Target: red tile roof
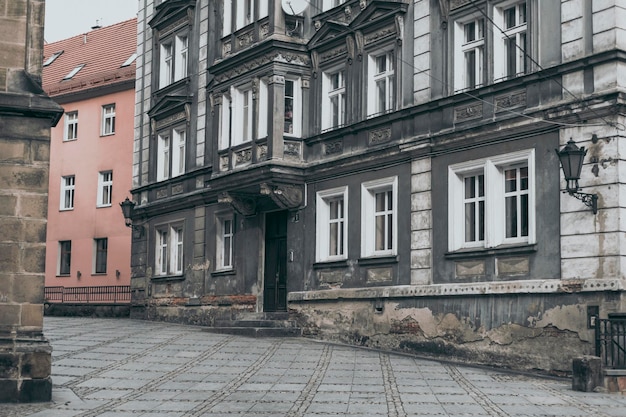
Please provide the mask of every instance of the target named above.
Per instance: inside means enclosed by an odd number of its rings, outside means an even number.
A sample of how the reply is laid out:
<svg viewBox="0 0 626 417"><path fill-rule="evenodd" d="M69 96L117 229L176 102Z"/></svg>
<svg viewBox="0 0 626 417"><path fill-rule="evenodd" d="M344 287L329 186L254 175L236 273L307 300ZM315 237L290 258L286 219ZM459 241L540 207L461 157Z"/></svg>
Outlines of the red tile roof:
<svg viewBox="0 0 626 417"><path fill-rule="evenodd" d="M63 50L63 53L48 66L43 67L43 87L47 94L53 97L77 92L112 84L134 80L136 67L134 60L130 66L120 67L137 50L137 19L133 18L116 24L96 29L89 32L66 39L44 45L44 62L54 54ZM85 65L75 76L68 80L62 80L75 68L81 64Z"/></svg>

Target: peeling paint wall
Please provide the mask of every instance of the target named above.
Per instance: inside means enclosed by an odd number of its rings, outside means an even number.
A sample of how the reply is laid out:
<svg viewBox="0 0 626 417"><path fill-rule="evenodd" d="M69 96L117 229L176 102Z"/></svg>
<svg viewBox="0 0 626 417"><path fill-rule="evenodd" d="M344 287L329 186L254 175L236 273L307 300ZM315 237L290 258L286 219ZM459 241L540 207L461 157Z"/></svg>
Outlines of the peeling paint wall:
<svg viewBox="0 0 626 417"><path fill-rule="evenodd" d="M526 371L535 370L557 374L570 373L573 357L594 353L594 331L587 328L587 305L604 303L608 292L587 294L503 295L463 297L388 299L382 301L374 299L308 302L291 302L289 311L297 317L307 336L333 341L471 363L509 368ZM621 299L615 292L616 304Z"/></svg>

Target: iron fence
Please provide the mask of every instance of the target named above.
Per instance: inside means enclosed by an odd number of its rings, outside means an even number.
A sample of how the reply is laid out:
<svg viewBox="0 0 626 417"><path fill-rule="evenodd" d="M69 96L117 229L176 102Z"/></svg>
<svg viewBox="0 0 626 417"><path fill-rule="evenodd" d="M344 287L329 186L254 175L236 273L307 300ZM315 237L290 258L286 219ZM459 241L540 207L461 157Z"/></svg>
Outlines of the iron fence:
<svg viewBox="0 0 626 417"><path fill-rule="evenodd" d="M45 287L44 294L46 303L101 304L120 304L129 303L131 299L131 293L130 286L102 286L80 287L67 287L55 286L53 287Z"/></svg>
<svg viewBox="0 0 626 417"><path fill-rule="evenodd" d="M619 314L609 314L609 319L602 319L596 318L595 328L596 350L596 356L601 357L603 365L605 369L626 369L626 314L621 313Z"/></svg>

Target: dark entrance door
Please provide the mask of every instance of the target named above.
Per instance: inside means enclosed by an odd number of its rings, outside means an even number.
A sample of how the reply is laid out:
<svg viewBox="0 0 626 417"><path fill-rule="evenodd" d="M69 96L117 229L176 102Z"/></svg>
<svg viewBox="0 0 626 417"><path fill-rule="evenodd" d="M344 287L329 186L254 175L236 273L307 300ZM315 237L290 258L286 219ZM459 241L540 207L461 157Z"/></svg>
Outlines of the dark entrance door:
<svg viewBox="0 0 626 417"><path fill-rule="evenodd" d="M266 213L265 254L264 291L264 311L268 312L279 311L286 311L287 307L287 275L286 271L287 261L287 229L288 213L285 211Z"/></svg>

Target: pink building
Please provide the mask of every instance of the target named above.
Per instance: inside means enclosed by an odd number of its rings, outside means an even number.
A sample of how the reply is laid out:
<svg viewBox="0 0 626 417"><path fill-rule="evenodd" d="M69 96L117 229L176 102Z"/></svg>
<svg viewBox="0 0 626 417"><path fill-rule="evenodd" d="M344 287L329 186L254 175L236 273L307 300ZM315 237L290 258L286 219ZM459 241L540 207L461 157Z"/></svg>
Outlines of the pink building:
<svg viewBox="0 0 626 417"><path fill-rule="evenodd" d="M44 51L43 88L50 97L62 106L65 112L62 119L52 131L51 142L45 285L49 287L84 287L130 285L130 264L131 230L126 227L119 204L130 193L134 128L136 34L136 18L107 27L96 28L90 32L45 45Z"/></svg>

